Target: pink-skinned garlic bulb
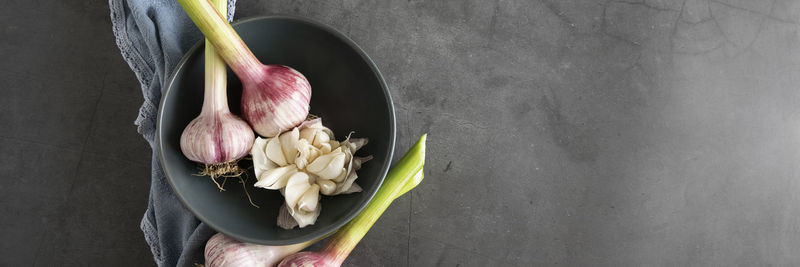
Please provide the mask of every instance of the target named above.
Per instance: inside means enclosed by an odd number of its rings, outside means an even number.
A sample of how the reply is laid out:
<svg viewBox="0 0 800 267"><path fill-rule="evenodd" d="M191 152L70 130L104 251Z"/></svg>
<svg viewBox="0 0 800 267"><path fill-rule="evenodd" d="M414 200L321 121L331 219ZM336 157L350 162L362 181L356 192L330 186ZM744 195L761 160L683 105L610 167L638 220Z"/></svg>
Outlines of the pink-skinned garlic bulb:
<svg viewBox="0 0 800 267"><path fill-rule="evenodd" d="M273 137L285 131L294 127L304 121L308 115L311 92L310 84L302 74L289 67L277 65L261 65L263 71L246 72L251 78L243 79L242 113L245 118L253 127L256 132L265 137Z"/></svg>
<svg viewBox="0 0 800 267"><path fill-rule="evenodd" d="M273 267L286 257L300 251L324 238L325 236L312 240L285 246L273 246L252 244L238 241L231 238L221 233L217 233L207 241L204 252L206 267Z"/></svg>
<svg viewBox="0 0 800 267"><path fill-rule="evenodd" d="M216 52L213 46L206 39L205 54L205 83L203 104L200 115L189 123L181 135L180 146L183 153L188 159L205 165L204 170L199 174L210 176L221 190L221 186L214 179L220 176L239 176L244 172L237 166L237 161L249 153L255 138L252 128L243 120L230 112L227 101L227 85L225 64ZM218 7L223 13L227 13L225 1L218 1Z"/></svg>
<svg viewBox="0 0 800 267"><path fill-rule="evenodd" d="M241 105L242 115L258 134L267 137L273 137L296 126L305 120L308 115L311 95L311 87L307 79L299 72L289 67L280 65L264 65L257 59L233 29L228 22L223 19L221 12L217 12L207 0L177 0L189 16L206 37L215 47L220 55L242 82L243 90Z"/></svg>

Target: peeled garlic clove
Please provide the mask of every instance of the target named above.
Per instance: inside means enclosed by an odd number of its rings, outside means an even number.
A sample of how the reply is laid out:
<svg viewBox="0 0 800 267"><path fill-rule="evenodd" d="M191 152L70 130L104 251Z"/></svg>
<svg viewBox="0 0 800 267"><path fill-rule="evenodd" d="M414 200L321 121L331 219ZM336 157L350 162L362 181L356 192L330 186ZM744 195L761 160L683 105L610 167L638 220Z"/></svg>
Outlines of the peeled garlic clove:
<svg viewBox="0 0 800 267"><path fill-rule="evenodd" d="M342 183L348 176L350 172L343 168L343 172L341 174L332 180L336 183Z"/></svg>
<svg viewBox="0 0 800 267"><path fill-rule="evenodd" d="M313 141L314 137L319 130L318 129L310 128L305 128L299 131L299 139L304 140L302 139L306 140Z"/></svg>
<svg viewBox="0 0 800 267"><path fill-rule="evenodd" d="M317 148L313 147L306 139L299 139L297 143L297 147L298 153L294 161L296 166L300 169L304 169L306 165L316 157L317 153Z"/></svg>
<svg viewBox="0 0 800 267"><path fill-rule="evenodd" d="M304 212L289 206L285 203L280 207L277 223L278 226L284 229L291 229L298 225L301 229L302 228L309 225L313 225L319 215L322 207L319 204L315 210L308 212Z"/></svg>
<svg viewBox="0 0 800 267"><path fill-rule="evenodd" d="M332 151L331 147L329 143L322 143L319 147L320 151L324 154L330 153Z"/></svg>
<svg viewBox="0 0 800 267"><path fill-rule="evenodd" d="M259 137L255 139L252 149L251 147L251 153L253 160L254 170L256 177L260 177L264 171L272 169L278 166L267 158L264 151L266 146L267 140Z"/></svg>
<svg viewBox="0 0 800 267"><path fill-rule="evenodd" d="M289 211L292 216L297 222L299 227L303 228L309 225L313 225L318 217L321 209L319 204L316 209L310 212L303 212L299 210L289 207Z"/></svg>
<svg viewBox="0 0 800 267"><path fill-rule="evenodd" d="M278 139L279 139L284 159L288 164L293 164L298 152L297 148L297 144L299 139L299 131L296 127L290 131L284 133L280 135Z"/></svg>
<svg viewBox="0 0 800 267"><path fill-rule="evenodd" d="M265 154L264 150L266 146L267 141L268 140L260 137L257 137L254 141L250 154L256 158L256 156L259 160L260 163L262 156L265 160Z"/></svg>
<svg viewBox="0 0 800 267"><path fill-rule="evenodd" d="M306 167L309 163L309 161L313 161L319 153L316 151L309 151L308 156L298 157L295 161L296 166L301 169L305 169Z"/></svg>
<svg viewBox="0 0 800 267"><path fill-rule="evenodd" d="M288 164L284 156L280 143L279 138L270 138L267 144L265 151L267 158L271 160L280 166L284 166Z"/></svg>
<svg viewBox="0 0 800 267"><path fill-rule="evenodd" d="M318 158L315 161L308 165L307 170L319 176L323 179L333 179L339 176L341 173L347 171L343 169L345 161L345 153L332 153Z"/></svg>
<svg viewBox="0 0 800 267"><path fill-rule="evenodd" d="M310 186L309 181L309 177L306 173L302 172L297 172L292 175L289 178L285 188L284 189L284 194L287 206L291 209L296 205L302 195L308 190Z"/></svg>
<svg viewBox="0 0 800 267"><path fill-rule="evenodd" d="M336 155L332 153L328 154L322 155L318 157L307 166L306 165L306 170L313 173L319 172L323 170L330 162Z"/></svg>
<svg viewBox="0 0 800 267"><path fill-rule="evenodd" d="M314 183L301 197L298 202L297 206L299 210L305 212L309 212L313 211L317 208L319 200L319 196L320 186Z"/></svg>
<svg viewBox="0 0 800 267"><path fill-rule="evenodd" d="M319 203L319 186L315 184L310 187L306 182L305 186L306 190L300 195L295 195L289 191L295 190L293 189L290 190L288 185L284 192L286 197L286 206L290 215L294 218L300 228L314 224L321 211L321 206ZM290 201L289 196L294 197L300 197L294 201ZM312 199L316 197L316 200Z"/></svg>
<svg viewBox="0 0 800 267"><path fill-rule="evenodd" d="M336 183L330 180L324 180L320 179L315 182L319 186L319 190L321 194L326 195L330 195L334 193L336 189Z"/></svg>
<svg viewBox="0 0 800 267"><path fill-rule="evenodd" d="M312 143L314 146L318 147L318 148L322 146L322 144L327 144L330 140L331 139L329 135L323 132L318 132L315 136L315 137Z"/></svg>
<svg viewBox="0 0 800 267"><path fill-rule="evenodd" d="M279 177L283 176L289 172L290 171L292 171L296 168L293 166L285 166L283 167L279 167L268 170L264 172L260 175L256 177L258 181L265 182L272 182L276 181Z"/></svg>
<svg viewBox="0 0 800 267"><path fill-rule="evenodd" d="M340 142L339 142L335 140L332 140L329 142L331 149L338 149L336 148L340 147Z"/></svg>
<svg viewBox="0 0 800 267"><path fill-rule="evenodd" d="M348 150L344 150L345 157L345 161L344 163L349 166L348 167L352 165L353 154L352 152Z"/></svg>
<svg viewBox="0 0 800 267"><path fill-rule="evenodd" d="M309 162L309 163L314 161L315 160L320 156L323 155L323 152L317 149L315 149L308 158Z"/></svg>
<svg viewBox="0 0 800 267"><path fill-rule="evenodd" d="M329 138L329 139L333 140L335 135L334 134L329 128L323 126L322 129L321 127L322 132L326 133Z"/></svg>
<svg viewBox="0 0 800 267"><path fill-rule="evenodd" d="M263 174L257 177L258 181L253 185L257 187L276 190L285 187L288 181L288 178L298 171L295 166L291 165L288 166L271 169L262 173Z"/></svg>

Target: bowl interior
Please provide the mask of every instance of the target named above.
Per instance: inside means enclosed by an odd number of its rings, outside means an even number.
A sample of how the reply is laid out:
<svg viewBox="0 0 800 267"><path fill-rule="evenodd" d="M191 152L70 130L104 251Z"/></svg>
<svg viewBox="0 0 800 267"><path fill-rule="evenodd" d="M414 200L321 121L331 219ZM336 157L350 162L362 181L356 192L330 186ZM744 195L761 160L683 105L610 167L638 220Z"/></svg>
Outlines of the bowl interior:
<svg viewBox="0 0 800 267"><path fill-rule="evenodd" d="M356 181L365 191L359 193L321 198L322 211L315 224L301 229L284 230L276 226L277 211L284 200L278 191L254 188L255 177L251 168L248 172L247 190L259 209L251 206L238 179L227 178L224 192L220 192L208 177L193 176L198 172L198 165L185 158L180 150L179 139L184 127L199 114L203 98L203 46L199 44L189 51L175 70L163 95L159 114L157 135L162 165L175 193L198 218L213 228L232 237L247 242L274 245L283 245L307 241L330 233L354 217L374 195L388 170L394 146L395 132L394 112L388 90L379 72L370 59L350 40L329 27L302 18L277 16L243 20L233 26L254 54L265 64L277 64L290 66L304 74L312 85L311 113L321 117L325 125L333 130L338 141L343 139L350 131L354 131L353 137L369 137L369 144L357 152L359 156L373 155L374 159L364 164ZM228 100L232 112L239 114L241 91L241 83L229 69L228 74ZM242 165L252 166L249 160Z"/></svg>

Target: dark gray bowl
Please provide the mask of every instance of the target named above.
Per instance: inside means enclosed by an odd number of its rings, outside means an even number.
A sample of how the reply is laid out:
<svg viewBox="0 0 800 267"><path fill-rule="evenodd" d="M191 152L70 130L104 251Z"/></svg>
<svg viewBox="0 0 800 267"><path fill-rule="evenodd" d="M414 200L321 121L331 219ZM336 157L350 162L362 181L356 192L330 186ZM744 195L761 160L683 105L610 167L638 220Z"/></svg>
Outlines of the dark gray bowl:
<svg viewBox="0 0 800 267"><path fill-rule="evenodd" d="M311 240L332 232L353 218L371 199L381 184L389 168L395 143L395 114L389 91L378 69L369 57L351 40L341 33L323 24L303 18L284 16L268 16L239 21L233 26L254 54L265 64L278 64L290 66L304 74L312 85L311 113L322 117L324 124L335 132L337 139L342 139L351 131L355 131L354 137L368 137L370 142L356 154L363 156L373 155L374 159L364 164L356 181L365 190L360 193L321 198L322 212L315 224L301 229L284 230L276 226L277 211L284 200L278 191L254 188L255 177L251 169L247 189L259 209L250 205L238 179L228 179L225 192L220 192L208 177L193 176L198 172L198 165L190 161L182 154L179 144L180 135L188 123L199 114L202 104L203 88L203 46L201 42L188 51L167 82L158 114L157 139L162 166L174 191L185 206L201 220L216 230L241 241L271 245L285 245ZM239 113L241 90L241 83L232 72L228 71L228 94L231 111Z"/></svg>

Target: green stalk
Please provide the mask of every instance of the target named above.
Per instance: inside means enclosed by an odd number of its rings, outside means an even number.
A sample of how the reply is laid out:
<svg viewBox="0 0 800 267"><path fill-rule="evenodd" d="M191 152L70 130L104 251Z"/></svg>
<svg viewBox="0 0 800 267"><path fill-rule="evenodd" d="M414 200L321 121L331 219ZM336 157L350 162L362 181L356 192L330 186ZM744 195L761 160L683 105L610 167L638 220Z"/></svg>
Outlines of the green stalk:
<svg viewBox="0 0 800 267"><path fill-rule="evenodd" d="M398 197L414 187L421 181L423 177L422 173L425 156L425 144L427 134L423 134L417 142L397 163L388 173L384 182L376 194L363 211L334 234L321 252L333 266L339 266L349 254L396 197Z"/></svg>
<svg viewBox="0 0 800 267"><path fill-rule="evenodd" d="M206 38L205 43L205 82L204 103L210 103L203 106L201 113L206 114L211 114L214 112L225 112L229 111L227 100L227 90L226 66L223 60L216 52L210 41ZM227 0L212 0L214 7L222 14L227 14Z"/></svg>
<svg viewBox="0 0 800 267"><path fill-rule="evenodd" d="M395 194L395 199L398 198L417 186L423 179L424 178L423 169L420 169L417 173L412 176L403 186L396 196Z"/></svg>
<svg viewBox="0 0 800 267"><path fill-rule="evenodd" d="M207 0L178 0L178 2L184 9L187 14L205 36L210 43L217 49L217 53L225 60L234 72L242 79L255 77L259 77L263 74L259 71L262 65L245 44L222 15L227 13L226 9L219 5L221 11L217 11L212 3Z"/></svg>
<svg viewBox="0 0 800 267"><path fill-rule="evenodd" d="M274 266L278 264L282 259L292 254L296 253L317 242L332 235L337 232L334 232L312 240L296 244L281 246L267 246L263 247L274 251L271 253L276 256L266 265L270 266ZM395 199L401 196L407 192L412 189L421 182L423 170L421 168L415 175L411 176L398 193L392 198Z"/></svg>

